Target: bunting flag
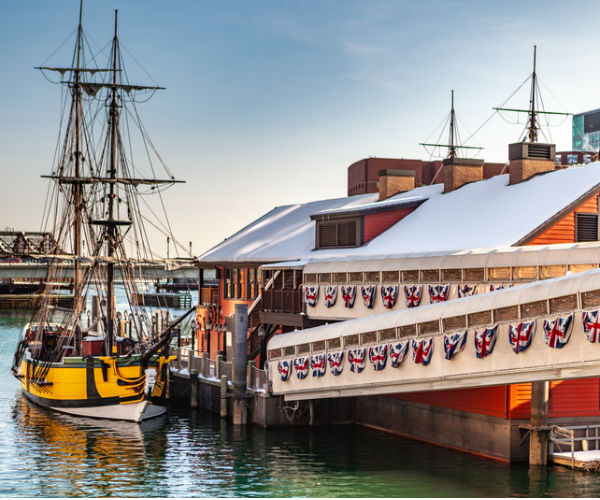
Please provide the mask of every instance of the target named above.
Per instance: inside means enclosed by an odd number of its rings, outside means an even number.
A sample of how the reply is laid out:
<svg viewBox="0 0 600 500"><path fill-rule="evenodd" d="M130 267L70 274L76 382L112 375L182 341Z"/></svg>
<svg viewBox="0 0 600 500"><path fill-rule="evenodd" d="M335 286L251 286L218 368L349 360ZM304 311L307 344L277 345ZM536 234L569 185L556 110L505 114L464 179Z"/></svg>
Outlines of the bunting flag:
<svg viewBox="0 0 600 500"><path fill-rule="evenodd" d="M422 364L424 366L428 365L431 360L433 351L433 336L428 339L412 339L412 353L413 361L418 364Z"/></svg>
<svg viewBox="0 0 600 500"><path fill-rule="evenodd" d="M333 307L335 305L337 298L337 286L328 286L326 287L325 288L324 299L325 305L329 308Z"/></svg>
<svg viewBox="0 0 600 500"><path fill-rule="evenodd" d="M303 379L307 377L309 370L309 358L307 357L294 358L294 366L296 373L298 379Z"/></svg>
<svg viewBox="0 0 600 500"><path fill-rule="evenodd" d="M377 371L383 370L385 368L387 360L387 343L382 345L369 347L369 360L373 365L374 370Z"/></svg>
<svg viewBox="0 0 600 500"><path fill-rule="evenodd" d="M304 297L305 301L309 306L314 307L318 304L317 303L319 288L318 286L305 286L304 289Z"/></svg>
<svg viewBox="0 0 600 500"><path fill-rule="evenodd" d="M413 286L404 286L404 290L407 308L411 308L419 306L421 300L422 294L422 285L415 285Z"/></svg>
<svg viewBox="0 0 600 500"><path fill-rule="evenodd" d="M342 286L341 289L342 294L342 298L344 302L344 306L347 308L353 308L355 302L356 294L356 288L355 284L350 286Z"/></svg>
<svg viewBox="0 0 600 500"><path fill-rule="evenodd" d="M398 285L394 285L388 286L383 285L381 288L381 292L382 300L384 305L387 309L391 309L396 303L397 298L398 294Z"/></svg>
<svg viewBox="0 0 600 500"><path fill-rule="evenodd" d="M376 285L366 285L361 287L361 291L363 299L364 305L368 308L373 308L374 304L375 297Z"/></svg>
<svg viewBox="0 0 600 500"><path fill-rule="evenodd" d="M549 347L556 348L562 348L569 342L573 320L573 314L569 315L564 317L557 317L554 321L544 320L543 328L544 330L544 340Z"/></svg>
<svg viewBox="0 0 600 500"><path fill-rule="evenodd" d="M600 310L594 311L582 311L583 327L584 332L588 338L589 342L596 343L600 343L600 320L599 316Z"/></svg>
<svg viewBox="0 0 600 500"><path fill-rule="evenodd" d="M521 322L516 326L511 324L509 325L508 340L514 352L518 354L528 349L532 342L535 333L536 321L529 322Z"/></svg>
<svg viewBox="0 0 600 500"><path fill-rule="evenodd" d="M327 364L325 354L321 353L322 354L311 355L310 361L310 365L312 372L312 377L322 377L325 373Z"/></svg>
<svg viewBox="0 0 600 500"><path fill-rule="evenodd" d="M331 373L336 376L340 375L343 371L344 351L340 351L336 352L328 352L328 360Z"/></svg>
<svg viewBox="0 0 600 500"><path fill-rule="evenodd" d="M466 344L467 334L467 329L463 333L459 332L452 334L445 334L443 342L444 344L445 359L450 360L457 354L463 350Z"/></svg>
<svg viewBox="0 0 600 500"><path fill-rule="evenodd" d="M408 341L404 342L399 342L394 344L390 343L389 346L389 350L391 365L394 368L398 368L404 360L408 352L409 342Z"/></svg>
<svg viewBox="0 0 600 500"><path fill-rule="evenodd" d="M496 342L498 329L498 324L496 326L479 331L475 330L474 340L477 358L484 358L492 353Z"/></svg>
<svg viewBox="0 0 600 500"><path fill-rule="evenodd" d="M470 286L467 284L463 285L458 285L458 292L459 298L462 298L474 295L475 294L477 289L477 285Z"/></svg>
<svg viewBox="0 0 600 500"><path fill-rule="evenodd" d="M282 360L278 362L278 370L281 377L281 381L286 382L289 378L291 372L290 365L290 364L288 360Z"/></svg>
<svg viewBox="0 0 600 500"><path fill-rule="evenodd" d="M449 293L449 285L429 285L430 303L434 304L435 303L443 302L447 301Z"/></svg>
<svg viewBox="0 0 600 500"><path fill-rule="evenodd" d="M365 367L366 363L366 347L361 348L349 349L347 353L347 358L350 365L350 371L357 373L361 373Z"/></svg>
<svg viewBox="0 0 600 500"><path fill-rule="evenodd" d="M503 285L495 285L491 284L490 287L490 292L493 291L501 290L506 288L510 288L513 287L513 284Z"/></svg>

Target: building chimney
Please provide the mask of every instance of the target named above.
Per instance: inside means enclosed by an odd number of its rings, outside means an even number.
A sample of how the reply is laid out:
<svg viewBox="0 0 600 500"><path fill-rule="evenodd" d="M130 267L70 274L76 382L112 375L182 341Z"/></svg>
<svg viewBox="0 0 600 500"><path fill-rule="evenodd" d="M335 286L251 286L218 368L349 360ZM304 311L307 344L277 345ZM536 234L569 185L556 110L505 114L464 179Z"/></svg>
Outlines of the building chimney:
<svg viewBox="0 0 600 500"><path fill-rule="evenodd" d="M415 187L415 171L409 170L386 169L379 171L379 201L384 200L396 194L414 189Z"/></svg>
<svg viewBox="0 0 600 500"><path fill-rule="evenodd" d="M555 170L555 144L549 144L521 142L517 143L509 144L509 184L511 185L519 183L539 173Z"/></svg>
<svg viewBox="0 0 600 500"><path fill-rule="evenodd" d="M483 160L451 157L443 160L444 193L450 192L467 183L477 181L483 180L484 177Z"/></svg>

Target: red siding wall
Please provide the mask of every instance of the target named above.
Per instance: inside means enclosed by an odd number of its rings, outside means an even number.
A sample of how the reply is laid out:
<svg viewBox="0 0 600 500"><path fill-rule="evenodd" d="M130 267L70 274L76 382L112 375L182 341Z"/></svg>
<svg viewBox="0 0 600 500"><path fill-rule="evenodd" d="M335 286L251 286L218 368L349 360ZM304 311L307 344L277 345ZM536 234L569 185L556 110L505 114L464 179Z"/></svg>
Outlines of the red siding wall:
<svg viewBox="0 0 600 500"><path fill-rule="evenodd" d="M598 378L583 379L551 382L550 395L549 417L555 417L586 416L596 416L600 415L599 394L600 382Z"/></svg>
<svg viewBox="0 0 600 500"><path fill-rule="evenodd" d="M415 207L411 208L408 208L370 214L366 214L364 217L364 242L367 242L389 228L394 224L410 213L415 210Z"/></svg>
<svg viewBox="0 0 600 500"><path fill-rule="evenodd" d="M454 409L503 418L506 418L508 398L507 386L496 386L494 387L476 388L440 391L411 393L394 395L393 397L404 400L416 402Z"/></svg>

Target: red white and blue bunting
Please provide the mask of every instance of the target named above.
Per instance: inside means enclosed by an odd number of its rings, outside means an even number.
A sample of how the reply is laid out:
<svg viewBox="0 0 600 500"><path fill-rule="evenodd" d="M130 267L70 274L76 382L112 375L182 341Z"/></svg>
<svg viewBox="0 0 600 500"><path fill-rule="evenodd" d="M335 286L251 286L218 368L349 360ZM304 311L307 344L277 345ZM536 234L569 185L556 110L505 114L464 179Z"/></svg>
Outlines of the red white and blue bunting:
<svg viewBox="0 0 600 500"><path fill-rule="evenodd" d="M337 298L337 286L327 286L325 289L324 297L324 301L327 308L330 308L334 306L336 302Z"/></svg>
<svg viewBox="0 0 600 500"><path fill-rule="evenodd" d="M424 366L428 365L431 360L433 351L433 337L426 339L412 339L412 355L413 361L417 364L421 364Z"/></svg>
<svg viewBox="0 0 600 500"><path fill-rule="evenodd" d="M366 363L366 347L350 349L347 352L347 358L350 365L350 370L356 373L360 373L364 370Z"/></svg>
<svg viewBox="0 0 600 500"><path fill-rule="evenodd" d="M398 293L398 285L393 285L389 286L383 285L381 287L381 291L382 301L385 308L390 309L396 304Z"/></svg>
<svg viewBox="0 0 600 500"><path fill-rule="evenodd" d="M474 295L475 294L477 289L477 285L470 286L467 284L463 285L458 285L458 294L459 298L462 298Z"/></svg>
<svg viewBox="0 0 600 500"><path fill-rule="evenodd" d="M496 342L498 330L498 325L491 328L486 328L480 331L476 330L474 336L474 341L477 358L483 359L484 358L492 353Z"/></svg>
<svg viewBox="0 0 600 500"><path fill-rule="evenodd" d="M556 348L562 348L569 342L573 320L573 313L565 317L557 317L554 321L544 320L543 324L544 334L544 341L549 347Z"/></svg>
<svg viewBox="0 0 600 500"><path fill-rule="evenodd" d="M412 286L404 286L405 302L407 308L411 308L419 306L421 300L422 294L422 285L414 285Z"/></svg>
<svg viewBox="0 0 600 500"><path fill-rule="evenodd" d="M445 334L443 342L444 345L445 359L450 360L458 353L464 350L466 344L467 334L467 329L463 332L457 332L453 334Z"/></svg>
<svg viewBox="0 0 600 500"><path fill-rule="evenodd" d="M450 285L429 285L428 290L429 290L430 302L433 304L447 301L449 295L449 291Z"/></svg>
<svg viewBox="0 0 600 500"><path fill-rule="evenodd" d="M402 363L406 357L408 352L409 342L405 341L406 342L390 343L389 346L389 350L391 366L394 368L398 368Z"/></svg>
<svg viewBox="0 0 600 500"><path fill-rule="evenodd" d="M600 317L599 319L600 310L593 311L582 311L583 329L586 335L589 342L594 343L600 343Z"/></svg>
<svg viewBox="0 0 600 500"><path fill-rule="evenodd" d="M342 298L344 302L344 306L347 308L353 308L355 302L356 294L356 287L354 284L349 286L342 286L341 288Z"/></svg>
<svg viewBox="0 0 600 500"><path fill-rule="evenodd" d="M288 380L291 373L290 361L286 360L282 360L278 362L278 369L281 379L282 383Z"/></svg>
<svg viewBox="0 0 600 500"><path fill-rule="evenodd" d="M363 300L365 307L369 308L373 308L376 292L376 285L364 285L360 287Z"/></svg>
<svg viewBox="0 0 600 500"><path fill-rule="evenodd" d="M510 288L514 285L511 284L507 285L497 285L491 284L490 287L490 292L495 291L501 290L506 288Z"/></svg>
<svg viewBox="0 0 600 500"><path fill-rule="evenodd" d="M529 348L532 342L534 336L536 325L536 321L532 321L530 322L521 322L517 325L509 325L508 338L513 351L517 354L523 352Z"/></svg>
<svg viewBox="0 0 600 500"><path fill-rule="evenodd" d="M304 286L304 299L307 304L312 307L315 307L317 304L318 295L319 291L319 286Z"/></svg>
<svg viewBox="0 0 600 500"><path fill-rule="evenodd" d="M343 371L344 351L340 351L336 352L328 352L328 360L331 373L336 376L340 375Z"/></svg>
<svg viewBox="0 0 600 500"><path fill-rule="evenodd" d="M326 354L323 353L319 354L311 355L310 364L312 372L312 377L321 377L325 375L326 368L327 364L325 356Z"/></svg>
<svg viewBox="0 0 600 500"><path fill-rule="evenodd" d="M293 362L296 374L298 379L304 379L308 376L309 368L309 357L298 357L300 358L295 358Z"/></svg>
<svg viewBox="0 0 600 500"><path fill-rule="evenodd" d="M377 371L383 370L385 368L387 360L387 343L382 345L369 347L369 360L373 365L374 370Z"/></svg>

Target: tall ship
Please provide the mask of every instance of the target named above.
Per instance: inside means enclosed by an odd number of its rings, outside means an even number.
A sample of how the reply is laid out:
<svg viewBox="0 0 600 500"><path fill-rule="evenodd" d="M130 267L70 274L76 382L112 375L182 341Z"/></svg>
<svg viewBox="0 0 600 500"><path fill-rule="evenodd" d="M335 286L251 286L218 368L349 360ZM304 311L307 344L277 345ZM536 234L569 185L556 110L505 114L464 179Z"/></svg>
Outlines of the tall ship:
<svg viewBox="0 0 600 500"><path fill-rule="evenodd" d="M169 222L153 223L149 215L155 213L146 200L146 194L159 196L163 208L162 191L177 182L155 150L139 118L136 104L146 100L163 87L131 84L123 65L118 33L118 16L115 10L114 35L107 49L108 63L103 67L96 64L99 55L94 53L82 28L82 3L72 60L69 66L40 66L46 77L65 87L60 137L51 174L45 177L51 179L43 223L55 237L57 244L39 256L48 266L43 299L26 328L16 350L11 370L20 383L27 398L44 407L73 415L138 422L165 413L168 383L169 343L177 327L194 309L189 310L173 322L143 304L141 267L153 260L146 223L163 228L170 235ZM53 289L59 282L71 279L73 284L74 297L72 306L66 308L59 303ZM151 173L146 177L132 159L134 151L146 154ZM129 133L136 126L140 133L141 148L134 145ZM157 174L162 166L167 174Z"/></svg>

